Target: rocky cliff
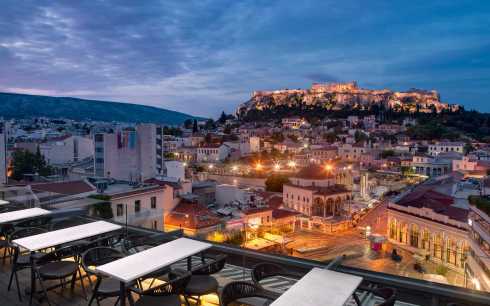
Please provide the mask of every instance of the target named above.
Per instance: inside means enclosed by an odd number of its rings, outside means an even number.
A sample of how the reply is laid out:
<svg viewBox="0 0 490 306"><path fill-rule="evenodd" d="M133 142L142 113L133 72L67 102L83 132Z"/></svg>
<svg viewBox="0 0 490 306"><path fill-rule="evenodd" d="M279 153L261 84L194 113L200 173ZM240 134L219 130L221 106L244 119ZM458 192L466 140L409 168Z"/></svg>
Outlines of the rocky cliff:
<svg viewBox="0 0 490 306"><path fill-rule="evenodd" d="M459 105L452 105L440 102L440 97L437 91L433 90L429 91L416 89L411 89L404 92L398 92L385 89L379 90L375 90L360 88L356 82L343 83L313 84L310 89L288 89L272 91L254 91L250 100L240 105L237 111L238 114L245 114L251 110L261 110L271 108L282 105L293 106L301 104L321 106L326 108L339 109L347 105L356 108L362 108L369 107L373 105L383 105L391 108L395 110L404 110L412 112L427 112L447 110L455 110L459 109Z"/></svg>

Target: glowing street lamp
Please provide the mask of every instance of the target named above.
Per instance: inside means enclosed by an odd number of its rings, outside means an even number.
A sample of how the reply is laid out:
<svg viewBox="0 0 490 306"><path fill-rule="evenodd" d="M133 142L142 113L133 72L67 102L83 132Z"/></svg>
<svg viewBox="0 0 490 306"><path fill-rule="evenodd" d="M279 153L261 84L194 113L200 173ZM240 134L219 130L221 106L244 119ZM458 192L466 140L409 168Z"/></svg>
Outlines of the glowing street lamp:
<svg viewBox="0 0 490 306"><path fill-rule="evenodd" d="M232 171L236 172L238 170L238 166L234 165L233 167L232 165Z"/></svg>
<svg viewBox="0 0 490 306"><path fill-rule="evenodd" d="M294 161L290 161L289 160L288 165L290 168L295 168L296 167L296 163Z"/></svg>
<svg viewBox="0 0 490 306"><path fill-rule="evenodd" d="M278 163L274 164L274 169L275 171L279 171L280 169L280 165L281 164Z"/></svg>
<svg viewBox="0 0 490 306"><path fill-rule="evenodd" d="M255 167L256 170L259 171L263 168L262 167L261 163L257 163Z"/></svg>
<svg viewBox="0 0 490 306"><path fill-rule="evenodd" d="M188 163L187 165L187 162L183 162L183 166L186 167L187 167Z"/></svg>
<svg viewBox="0 0 490 306"><path fill-rule="evenodd" d="M213 164L209 164L208 167L209 169L213 169L214 167L214 165Z"/></svg>
<svg viewBox="0 0 490 306"><path fill-rule="evenodd" d="M333 166L330 164L326 164L325 166L325 170L329 172L333 170Z"/></svg>

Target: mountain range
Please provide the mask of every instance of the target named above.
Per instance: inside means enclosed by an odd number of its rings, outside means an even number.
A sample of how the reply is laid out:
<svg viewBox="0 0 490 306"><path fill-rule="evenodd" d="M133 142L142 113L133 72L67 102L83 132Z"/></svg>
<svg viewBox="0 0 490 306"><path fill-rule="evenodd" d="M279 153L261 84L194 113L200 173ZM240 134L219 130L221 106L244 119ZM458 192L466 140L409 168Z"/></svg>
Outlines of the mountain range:
<svg viewBox="0 0 490 306"><path fill-rule="evenodd" d="M45 96L0 92L0 116L6 119L15 118L19 119L24 118L44 117L51 118L65 118L75 120L89 120L110 122L114 121L132 123L153 123L167 125L180 125L187 119L203 119L183 113L155 107L128 103L82 99L69 97L59 97Z"/></svg>

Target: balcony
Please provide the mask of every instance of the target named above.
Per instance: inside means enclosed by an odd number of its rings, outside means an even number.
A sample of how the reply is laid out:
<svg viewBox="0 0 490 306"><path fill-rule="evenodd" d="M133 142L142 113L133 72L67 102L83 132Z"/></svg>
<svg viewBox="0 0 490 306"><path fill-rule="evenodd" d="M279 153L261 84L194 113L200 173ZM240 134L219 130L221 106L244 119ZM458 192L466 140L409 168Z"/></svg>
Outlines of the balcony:
<svg viewBox="0 0 490 306"><path fill-rule="evenodd" d="M234 281L251 281L251 270L257 263L269 263L278 265L298 276L296 278L285 276L275 276L263 283L263 287L280 295L292 287L299 278L305 275L314 268L324 268L330 264L329 270L363 278L362 287L390 287L397 290L397 305L435 305L446 305L450 302L460 302L474 306L485 305L490 305L490 296L486 293L419 280L359 269L340 265L339 261L331 262L320 262L286 256L280 256L248 250L233 246L216 243L211 243L211 248L206 251L207 255L214 256L224 253L227 257L225 267L214 275L219 284L219 292L227 284ZM154 247L171 242L183 237L183 233L179 231L167 233L111 222L121 226L121 229L114 233L110 240L113 247L129 254L133 254L150 247ZM30 286L30 274L27 270L19 271L18 276L22 300L19 301L15 286L8 292L7 290L12 264L8 257L6 263L0 266L0 295L3 305L28 305L29 297L24 290ZM68 228L76 224L86 224L100 220L86 215L83 210L52 210L49 219L36 225L49 232L59 227L63 223ZM81 283L77 281L73 292L60 288L48 293L49 299L52 305L88 305L88 301L84 299ZM193 256L190 261L181 260L172 264L170 268L183 270L197 266L202 262L200 256ZM362 305L373 305L377 298L365 291L358 289L357 294ZM202 305L218 305L218 297L215 293L201 297ZM93 285L94 279L89 280L89 276L83 272L83 283L90 297L91 292L89 288ZM116 299L110 298L101 301L99 305L113 305ZM247 305L262 305L263 301L248 299ZM357 303L351 298L345 305L353 306ZM38 300L34 299L34 305L40 305ZM39 218L32 218L33 222ZM47 304L45 299L42 304ZM191 300L191 305L196 304ZM135 269L134 266L127 269Z"/></svg>

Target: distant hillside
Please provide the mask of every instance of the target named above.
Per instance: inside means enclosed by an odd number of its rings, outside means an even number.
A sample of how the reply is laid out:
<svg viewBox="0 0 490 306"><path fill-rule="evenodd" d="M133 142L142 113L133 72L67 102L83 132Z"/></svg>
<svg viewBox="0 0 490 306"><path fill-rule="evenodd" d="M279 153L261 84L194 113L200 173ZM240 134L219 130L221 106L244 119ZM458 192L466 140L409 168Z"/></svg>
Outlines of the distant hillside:
<svg viewBox="0 0 490 306"><path fill-rule="evenodd" d="M0 117L7 118L23 118L40 117L59 118L61 117L76 120L91 120L111 122L112 121L137 123L141 122L174 125L182 124L186 119L195 119L191 115L160 108L134 104L116 102L89 100L67 97L57 97L7 93L0 93Z"/></svg>

